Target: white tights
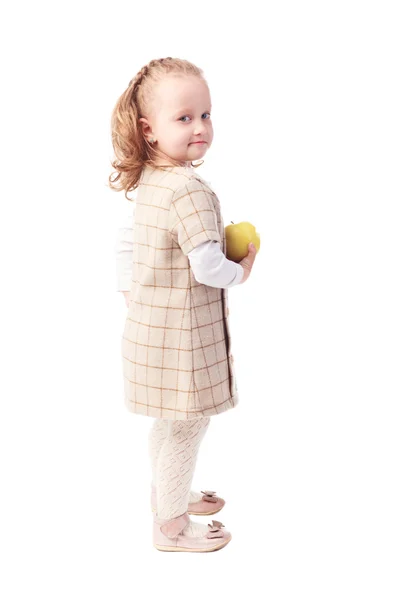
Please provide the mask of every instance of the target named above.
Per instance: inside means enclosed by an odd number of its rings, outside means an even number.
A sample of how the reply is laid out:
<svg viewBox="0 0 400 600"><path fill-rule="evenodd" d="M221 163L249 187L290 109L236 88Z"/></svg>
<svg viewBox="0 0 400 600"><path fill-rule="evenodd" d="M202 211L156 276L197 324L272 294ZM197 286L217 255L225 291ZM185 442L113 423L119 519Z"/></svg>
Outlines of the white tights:
<svg viewBox="0 0 400 600"><path fill-rule="evenodd" d="M155 419L149 434L149 451L152 469L152 482L157 492L157 516L163 519L172 519L186 512L188 507L192 482L200 444L209 425L210 416L188 420Z"/></svg>

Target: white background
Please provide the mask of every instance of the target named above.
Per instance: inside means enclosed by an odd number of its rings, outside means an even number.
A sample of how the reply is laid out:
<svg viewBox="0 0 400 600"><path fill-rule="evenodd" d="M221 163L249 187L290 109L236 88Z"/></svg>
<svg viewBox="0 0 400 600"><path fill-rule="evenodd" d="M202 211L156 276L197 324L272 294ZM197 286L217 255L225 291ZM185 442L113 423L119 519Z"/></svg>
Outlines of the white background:
<svg viewBox="0 0 400 600"><path fill-rule="evenodd" d="M211 2L55 2L10 3L1 20L2 79L1 106L2 153L1 252L2 261L0 474L1 564L0 594L3 599L120 600L136 598L267 598L273 600L398 599L400 594L399 385L400 332L399 225L399 24L396 2L246 2L242 5ZM124 405L120 341L126 314L124 296L116 291L114 237L129 204L124 197L106 187L113 159L109 121L114 103L138 70L152 59L168 56L187 58L203 69L210 87L213 106L214 141L199 172L219 195L225 223L247 220L255 224L262 243L249 281L229 291L230 319L240 405L213 419L200 451L192 489L213 489L226 500L226 508L216 516L233 535L230 545L216 553L162 553L153 548L147 435L153 419L128 413Z"/></svg>

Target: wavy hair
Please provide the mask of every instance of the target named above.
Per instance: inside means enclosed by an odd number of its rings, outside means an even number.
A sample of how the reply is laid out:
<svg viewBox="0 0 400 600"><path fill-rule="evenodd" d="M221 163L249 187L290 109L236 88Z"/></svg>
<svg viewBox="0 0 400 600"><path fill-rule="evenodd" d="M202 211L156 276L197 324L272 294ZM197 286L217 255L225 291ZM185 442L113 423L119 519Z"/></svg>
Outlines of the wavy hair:
<svg viewBox="0 0 400 600"><path fill-rule="evenodd" d="M167 75L171 74L182 75L195 75L205 80L202 70L189 61L177 58L168 57L152 60L143 67L129 83L127 88L118 99L112 112L111 121L111 135L115 158L110 164L115 170L108 178L108 186L115 191L125 190L125 197L131 202L133 200L126 195L137 188L141 173L145 165L155 166L155 159L161 156L143 134L139 119L149 114L151 106L153 86ZM177 166L182 164L171 158L171 162ZM200 166L204 161L196 164L190 163L194 167Z"/></svg>

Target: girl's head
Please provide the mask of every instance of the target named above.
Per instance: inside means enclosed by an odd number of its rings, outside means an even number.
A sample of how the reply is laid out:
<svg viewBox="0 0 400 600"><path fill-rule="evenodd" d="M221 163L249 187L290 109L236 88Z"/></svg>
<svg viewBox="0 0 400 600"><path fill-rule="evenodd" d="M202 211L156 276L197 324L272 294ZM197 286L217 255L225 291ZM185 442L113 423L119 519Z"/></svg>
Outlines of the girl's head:
<svg viewBox="0 0 400 600"><path fill-rule="evenodd" d="M153 60L147 65L132 79L127 88L117 101L112 114L112 141L116 159L111 164L117 171L117 175L113 180L109 176L109 186L116 191L125 190L125 196L129 199L126 192L134 190L137 186L144 165L196 166L191 161L201 159L205 154L213 141L213 130L211 120L211 102L209 88L201 70L186 60L168 57L164 59ZM119 180L119 185L114 184Z"/></svg>

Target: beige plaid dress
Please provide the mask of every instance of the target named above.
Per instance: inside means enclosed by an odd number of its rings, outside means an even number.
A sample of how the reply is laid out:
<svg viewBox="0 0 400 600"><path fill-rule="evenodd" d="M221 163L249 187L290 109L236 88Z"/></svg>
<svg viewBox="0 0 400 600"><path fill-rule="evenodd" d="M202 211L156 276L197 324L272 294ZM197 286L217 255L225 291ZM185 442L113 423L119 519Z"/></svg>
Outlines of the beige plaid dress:
<svg viewBox="0 0 400 600"><path fill-rule="evenodd" d="M187 254L206 240L220 241L222 251L226 254L225 230L218 197L204 180L190 168L169 166L155 167L145 166L137 190L135 213L133 223L134 236L132 278L129 294L129 305L121 342L125 404L129 411L156 418L183 420L218 414L236 406L238 399L228 318L228 289L204 285L195 280Z"/></svg>

